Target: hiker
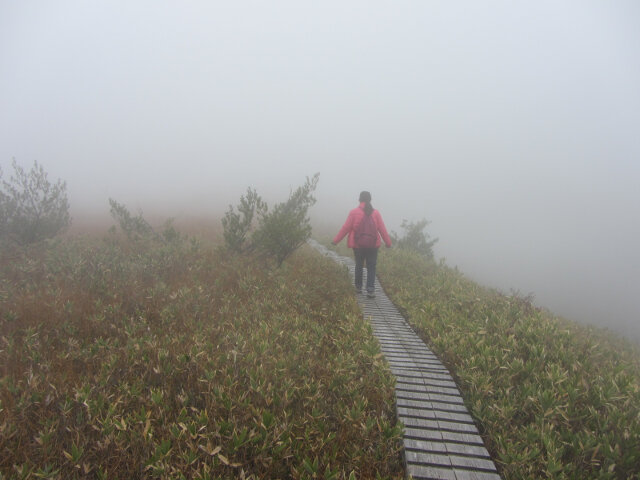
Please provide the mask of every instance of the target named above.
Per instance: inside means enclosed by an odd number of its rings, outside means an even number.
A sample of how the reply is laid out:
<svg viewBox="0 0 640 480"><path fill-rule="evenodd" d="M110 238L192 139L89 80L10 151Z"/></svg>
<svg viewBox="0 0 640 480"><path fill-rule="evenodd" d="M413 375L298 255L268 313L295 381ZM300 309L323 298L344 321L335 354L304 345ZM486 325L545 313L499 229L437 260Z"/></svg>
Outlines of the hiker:
<svg viewBox="0 0 640 480"><path fill-rule="evenodd" d="M358 294L363 292L363 266L366 261L367 273L366 291L369 298L375 298L375 273L378 251L381 244L381 236L387 248L391 247L391 240L387 231L380 212L371 206L371 194L367 191L361 191L359 199L360 205L350 211L344 224L332 242L335 246L348 234L347 246L353 248L355 260L355 287Z"/></svg>

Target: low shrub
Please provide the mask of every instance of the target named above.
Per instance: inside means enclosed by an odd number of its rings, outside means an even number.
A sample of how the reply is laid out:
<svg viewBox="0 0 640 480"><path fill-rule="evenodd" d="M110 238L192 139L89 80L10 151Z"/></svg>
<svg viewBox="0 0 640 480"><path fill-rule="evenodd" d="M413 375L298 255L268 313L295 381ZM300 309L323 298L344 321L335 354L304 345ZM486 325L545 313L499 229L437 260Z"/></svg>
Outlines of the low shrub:
<svg viewBox="0 0 640 480"><path fill-rule="evenodd" d="M33 166L29 171L25 171L14 159L12 163L13 173L8 180L3 180L3 173L0 168L0 242L10 242L22 245L30 244L54 237L69 227L71 220L66 191L66 183L60 180L53 184L48 180L48 176L43 166L35 162Z"/></svg>
<svg viewBox="0 0 640 480"><path fill-rule="evenodd" d="M231 256L207 242L138 242L111 235L102 240L76 237L12 254L0 254L0 479L152 478L165 479L250 478L403 478L399 432L393 408L393 378L379 357L379 347L356 305L345 273L331 262L302 248L277 270L259 269L250 257Z"/></svg>
<svg viewBox="0 0 640 480"><path fill-rule="evenodd" d="M273 258L279 268L287 258L310 238L312 229L308 216L308 210L315 202L313 195L320 175L316 173L312 178L307 178L304 184L291 193L287 201L276 204L271 210L254 189L248 188L246 195L242 196L236 212L232 205L222 220L224 231L225 246L232 252L254 252L265 258ZM253 225L256 216L258 226Z"/></svg>
<svg viewBox="0 0 640 480"><path fill-rule="evenodd" d="M487 444L505 479L573 478L624 479L637 478L640 474L640 348L602 331L563 320L533 305L529 299L484 288L466 278L458 271L410 252L395 249L380 258L378 272L387 292L424 339L449 367L459 384L471 413L477 420Z"/></svg>

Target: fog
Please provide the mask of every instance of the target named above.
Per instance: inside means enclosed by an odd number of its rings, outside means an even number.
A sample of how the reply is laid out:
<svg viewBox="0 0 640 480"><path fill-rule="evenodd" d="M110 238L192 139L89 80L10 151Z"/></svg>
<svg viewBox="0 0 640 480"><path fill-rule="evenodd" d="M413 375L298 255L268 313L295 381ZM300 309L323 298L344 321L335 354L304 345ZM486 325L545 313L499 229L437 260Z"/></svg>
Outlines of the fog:
<svg viewBox="0 0 640 480"><path fill-rule="evenodd" d="M0 1L0 165L7 177L13 158L27 168L37 159L53 179L65 179L74 218L107 214L110 196L133 209L179 218L207 214L212 220L251 185L269 202L282 200L309 175L321 172L312 215L317 224L338 229L363 188L370 191L390 230L398 231L402 220L430 219L429 234L439 238L435 255L484 285L535 295L536 303L571 319L597 324L640 339L640 254L637 247L640 227L640 4L635 1L442 2L428 1L273 2L65 1Z"/></svg>

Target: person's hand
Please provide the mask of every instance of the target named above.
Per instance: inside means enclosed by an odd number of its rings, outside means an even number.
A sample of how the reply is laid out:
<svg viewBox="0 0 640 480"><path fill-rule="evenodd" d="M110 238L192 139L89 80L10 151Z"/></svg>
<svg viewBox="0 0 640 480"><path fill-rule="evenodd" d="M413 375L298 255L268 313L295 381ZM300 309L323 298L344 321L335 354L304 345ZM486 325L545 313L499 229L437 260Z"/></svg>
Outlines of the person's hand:
<svg viewBox="0 0 640 480"><path fill-rule="evenodd" d="M335 246L337 245L337 243L333 241L330 243Z"/></svg>

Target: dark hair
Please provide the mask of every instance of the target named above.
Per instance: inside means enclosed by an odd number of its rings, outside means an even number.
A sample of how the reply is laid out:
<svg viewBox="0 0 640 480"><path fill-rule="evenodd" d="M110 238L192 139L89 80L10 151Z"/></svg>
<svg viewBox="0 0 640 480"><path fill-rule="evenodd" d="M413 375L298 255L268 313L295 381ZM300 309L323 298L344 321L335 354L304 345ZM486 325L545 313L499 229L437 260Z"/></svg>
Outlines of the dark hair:
<svg viewBox="0 0 640 480"><path fill-rule="evenodd" d="M370 192L366 191L362 191L359 197L359 201L365 203L364 212L365 210L366 215L371 215L374 209L372 205L371 204L371 196Z"/></svg>

